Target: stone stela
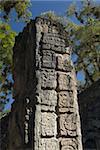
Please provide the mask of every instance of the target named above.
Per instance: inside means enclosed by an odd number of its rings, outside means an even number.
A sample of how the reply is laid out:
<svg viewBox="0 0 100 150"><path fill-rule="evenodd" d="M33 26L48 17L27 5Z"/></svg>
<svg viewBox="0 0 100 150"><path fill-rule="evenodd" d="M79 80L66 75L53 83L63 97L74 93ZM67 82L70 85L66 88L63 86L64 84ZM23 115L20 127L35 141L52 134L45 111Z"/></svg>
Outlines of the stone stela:
<svg viewBox="0 0 100 150"><path fill-rule="evenodd" d="M76 82L75 71L71 59L71 48L69 45L67 38L68 34L60 23L56 23L47 19L37 17L36 19L31 21L18 36L15 43L14 50L14 81L15 79L14 88L14 95L15 101L12 106L12 110L9 117L8 133L9 139L8 146L7 150L82 150L81 135L80 124L80 120L78 107L77 100L77 86Z"/></svg>

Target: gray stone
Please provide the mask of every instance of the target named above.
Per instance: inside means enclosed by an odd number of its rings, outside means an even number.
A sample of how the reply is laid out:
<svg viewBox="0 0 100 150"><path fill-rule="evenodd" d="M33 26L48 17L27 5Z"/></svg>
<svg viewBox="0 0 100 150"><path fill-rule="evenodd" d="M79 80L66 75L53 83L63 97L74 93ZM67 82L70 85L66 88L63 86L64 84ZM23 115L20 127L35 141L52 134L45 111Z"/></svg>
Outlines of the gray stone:
<svg viewBox="0 0 100 150"><path fill-rule="evenodd" d="M68 53L66 54L70 54L70 52L69 47L67 51L66 47L57 45L50 44L48 43L44 43L46 44L42 44L42 49L48 49L46 50L50 49L58 53L64 54Z"/></svg>
<svg viewBox="0 0 100 150"><path fill-rule="evenodd" d="M46 112L56 112L56 106L51 105L53 106L43 105L41 105L41 111Z"/></svg>
<svg viewBox="0 0 100 150"><path fill-rule="evenodd" d="M77 134L76 129L77 131L76 119L77 121L77 115L74 113L64 113L66 114L61 114L59 118L60 128L60 132L61 136L76 136Z"/></svg>
<svg viewBox="0 0 100 150"><path fill-rule="evenodd" d="M58 46L62 46L65 47L65 40L61 39L57 37L55 37L43 36L43 41L41 42L54 45Z"/></svg>
<svg viewBox="0 0 100 150"><path fill-rule="evenodd" d="M73 68L71 64L71 62L70 58L68 54L62 54L64 55L59 54L58 56L57 54L57 69L60 70L68 72L72 72L71 71Z"/></svg>
<svg viewBox="0 0 100 150"><path fill-rule="evenodd" d="M49 139L42 139L41 144L42 145L41 150L59 150L59 143L57 139L53 138Z"/></svg>
<svg viewBox="0 0 100 150"><path fill-rule="evenodd" d="M41 134L43 137L46 136L44 137L49 136L47 137L51 136L49 137L54 136L57 134L57 129L56 118L56 114L54 113L46 112L42 112L41 119Z"/></svg>
<svg viewBox="0 0 100 150"><path fill-rule="evenodd" d="M43 90L41 94L41 104L49 105L50 106L56 106L57 104L57 92L54 90Z"/></svg>
<svg viewBox="0 0 100 150"><path fill-rule="evenodd" d="M51 37L56 37L62 39L65 44L65 41L63 40L67 39L62 35L61 35L58 33L54 33L50 32L52 33L44 33L44 37L48 37L46 36Z"/></svg>
<svg viewBox="0 0 100 150"><path fill-rule="evenodd" d="M56 79L56 74L54 70L44 69L46 70L42 70L41 73L41 86L42 88L46 88L49 89L47 88L51 89L55 89L57 84Z"/></svg>
<svg viewBox="0 0 100 150"><path fill-rule="evenodd" d="M74 138L70 138L66 139L62 139L61 142L61 148L62 146L61 150L77 150L78 148L78 141Z"/></svg>
<svg viewBox="0 0 100 150"><path fill-rule="evenodd" d="M63 107L59 107L59 109L58 107L59 113L72 113L76 112L76 108L72 107L74 108L70 107L65 107L67 108Z"/></svg>
<svg viewBox="0 0 100 150"><path fill-rule="evenodd" d="M58 90L71 90L71 83L72 85L71 81L72 83L71 78L70 74L59 72L58 73L58 88L57 86Z"/></svg>
<svg viewBox="0 0 100 150"><path fill-rule="evenodd" d="M61 108L67 108L74 107L74 103L73 92L69 91L62 91L58 93L58 106Z"/></svg>
<svg viewBox="0 0 100 150"><path fill-rule="evenodd" d="M43 55L42 58L42 67L51 68L56 68L56 60L55 53L53 51L49 50L42 50Z"/></svg>
<svg viewBox="0 0 100 150"><path fill-rule="evenodd" d="M2 137L6 136L8 137L3 139L5 150L53 150L82 150L81 143L81 133L80 128L79 115L77 101L77 93L76 84L75 71L72 66L72 63L70 58L71 54L71 48L69 47L69 43L67 39L67 34L63 27L60 23L56 23L55 21L49 20L45 18L36 18L35 20L30 22L24 30L16 39L14 50L14 81L15 101L12 108L9 118L7 126L7 132L2 133ZM99 127L95 121L96 127Z"/></svg>

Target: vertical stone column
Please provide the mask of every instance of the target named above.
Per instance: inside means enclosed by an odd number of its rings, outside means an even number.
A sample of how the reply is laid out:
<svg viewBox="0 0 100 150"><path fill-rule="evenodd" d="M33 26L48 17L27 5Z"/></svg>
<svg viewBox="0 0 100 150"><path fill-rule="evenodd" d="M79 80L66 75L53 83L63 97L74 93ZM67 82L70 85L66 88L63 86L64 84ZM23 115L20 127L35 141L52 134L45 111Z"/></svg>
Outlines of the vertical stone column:
<svg viewBox="0 0 100 150"><path fill-rule="evenodd" d="M50 46L54 46L55 38L56 38L52 32L52 26L50 21L39 18L36 21L36 42L37 40L36 47L36 59L37 57L36 64L36 68L37 68L36 72L36 76L38 79L38 81L36 93L36 99L37 103L36 104L35 123L35 129L34 127L35 133L35 150L59 150L59 142L56 136L57 136L57 115L56 111L57 101L57 94L56 89L57 85L56 66L56 54L54 50L54 49L50 48Z"/></svg>
<svg viewBox="0 0 100 150"><path fill-rule="evenodd" d="M67 39L66 41L67 35L67 34L64 30L62 25L58 24L58 25L51 21L45 19L39 18L36 21L36 43L37 41L36 50L37 66L36 75L38 79L37 90L36 89L37 98L35 118L35 150L82 150L81 135L80 126L80 122L78 109L77 98L77 88L75 75L75 71L73 65L71 61L71 47L70 49Z"/></svg>
<svg viewBox="0 0 100 150"><path fill-rule="evenodd" d="M46 19L40 18L36 18L35 20L30 22L24 30L18 37L14 49L14 76L15 82L14 86L15 96L15 101L13 105L9 123L9 140L8 144L9 150L22 150L26 149L31 150L82 150L81 139L80 122L78 109L77 98L77 88L74 68L71 59L71 49L68 44L67 35L62 25Z"/></svg>

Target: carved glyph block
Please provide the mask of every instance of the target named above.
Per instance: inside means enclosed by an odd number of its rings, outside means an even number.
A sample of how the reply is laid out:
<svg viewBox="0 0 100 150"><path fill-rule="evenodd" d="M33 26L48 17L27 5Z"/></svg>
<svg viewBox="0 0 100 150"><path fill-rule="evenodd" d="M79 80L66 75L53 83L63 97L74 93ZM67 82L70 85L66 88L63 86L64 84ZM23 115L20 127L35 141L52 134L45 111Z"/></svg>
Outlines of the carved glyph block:
<svg viewBox="0 0 100 150"><path fill-rule="evenodd" d="M66 113L65 114L61 114L59 119L60 129L60 135L63 136L76 136L77 132L76 134L77 126L76 124L77 116L75 113L68 113L70 114Z"/></svg>
<svg viewBox="0 0 100 150"><path fill-rule="evenodd" d="M57 54L57 69L64 71L69 72L71 71L73 67L72 68L70 57L68 54L62 54L64 55L59 54L58 56Z"/></svg>
<svg viewBox="0 0 100 150"><path fill-rule="evenodd" d="M49 49L59 53L68 53L65 48L66 47L54 45L46 43L47 44L42 44L42 49L48 50Z"/></svg>
<svg viewBox="0 0 100 150"><path fill-rule="evenodd" d="M42 67L52 68L56 68L56 59L55 52L54 52L50 50L43 50L42 53L43 53L42 60Z"/></svg>
<svg viewBox="0 0 100 150"><path fill-rule="evenodd" d="M65 47L65 40L63 39L58 38L60 37L56 37L46 36L46 34L43 38L43 41L41 42L54 45L58 46L62 46Z"/></svg>
<svg viewBox="0 0 100 150"><path fill-rule="evenodd" d="M58 89L61 90L71 90L71 76L69 74L65 73L58 73Z"/></svg>
<svg viewBox="0 0 100 150"><path fill-rule="evenodd" d="M44 69L46 70L42 70L41 73L41 84L42 88L44 88L55 89L57 84L56 79L56 74L54 70Z"/></svg>
<svg viewBox="0 0 100 150"><path fill-rule="evenodd" d="M41 103L47 105L52 106L56 106L57 102L57 92L54 90L43 90L41 96Z"/></svg>
<svg viewBox="0 0 100 150"><path fill-rule="evenodd" d="M73 107L74 103L73 92L71 91L62 91L58 93L58 105L60 108L64 108Z"/></svg>
<svg viewBox="0 0 100 150"><path fill-rule="evenodd" d="M42 150L59 150L59 145L58 140L52 138L50 139L42 139L41 146L42 144L41 149Z"/></svg>
<svg viewBox="0 0 100 150"><path fill-rule="evenodd" d="M56 134L57 130L56 127L57 129L56 121L56 115L57 114L48 112L44 112L42 113L41 122L41 133L43 137L46 136L50 136L51 137L57 134L57 132Z"/></svg>
<svg viewBox="0 0 100 150"><path fill-rule="evenodd" d="M78 141L74 138L68 138L66 139L62 139L61 144L61 150L78 150Z"/></svg>

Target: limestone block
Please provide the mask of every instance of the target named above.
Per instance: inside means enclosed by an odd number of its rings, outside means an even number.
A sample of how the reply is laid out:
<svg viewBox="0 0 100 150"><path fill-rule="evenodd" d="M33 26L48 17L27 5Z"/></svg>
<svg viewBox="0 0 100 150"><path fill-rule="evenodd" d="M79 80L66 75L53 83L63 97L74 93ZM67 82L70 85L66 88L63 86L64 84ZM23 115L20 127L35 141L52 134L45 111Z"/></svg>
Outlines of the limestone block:
<svg viewBox="0 0 100 150"><path fill-rule="evenodd" d="M71 90L71 78L70 74L59 72L58 75L58 87L56 87L60 90Z"/></svg>
<svg viewBox="0 0 100 150"><path fill-rule="evenodd" d="M43 55L42 58L42 67L52 68L56 68L56 61L55 52L50 50L42 50Z"/></svg>
<svg viewBox="0 0 100 150"><path fill-rule="evenodd" d="M60 113L64 113L69 112L67 113L72 113L76 111L76 108L72 107L65 107L67 108L63 107L59 107L59 109L58 109Z"/></svg>
<svg viewBox="0 0 100 150"><path fill-rule="evenodd" d="M47 105L52 106L56 106L57 104L57 92L54 90L43 90L41 96L41 103Z"/></svg>
<svg viewBox="0 0 100 150"><path fill-rule="evenodd" d="M41 84L42 88L44 88L55 89L57 84L56 81L56 74L54 70L46 69L45 69L41 71Z"/></svg>
<svg viewBox="0 0 100 150"><path fill-rule="evenodd" d="M61 114L59 119L60 129L60 135L63 136L76 136L76 132L77 126L76 124L77 116L75 113L64 113L66 114Z"/></svg>
<svg viewBox="0 0 100 150"><path fill-rule="evenodd" d="M50 32L52 33L44 33L44 38L45 36L52 37L56 37L57 36L58 38L59 34L54 33Z"/></svg>
<svg viewBox="0 0 100 150"><path fill-rule="evenodd" d="M70 58L68 54L62 54L64 55L59 54L58 56L57 54L57 69L60 70L70 72L73 68L71 64L71 62Z"/></svg>
<svg viewBox="0 0 100 150"><path fill-rule="evenodd" d="M52 136L56 135L57 130L56 127L57 129L56 120L56 114L55 113L47 112L42 112L41 119L41 135L44 137L48 136L52 137Z"/></svg>
<svg viewBox="0 0 100 150"><path fill-rule="evenodd" d="M64 108L73 107L74 103L74 100L72 91L62 91L58 93L58 105L60 108Z"/></svg>
<svg viewBox="0 0 100 150"><path fill-rule="evenodd" d="M41 111L44 112L44 111L47 112L55 112L56 110L55 111L55 106L42 105L41 106Z"/></svg>
<svg viewBox="0 0 100 150"><path fill-rule="evenodd" d="M50 139L42 139L41 143L42 147L41 145L41 150L59 150L59 144L58 140L52 138Z"/></svg>
<svg viewBox="0 0 100 150"><path fill-rule="evenodd" d="M46 50L44 49L48 50L51 49L51 45L49 44L43 44L42 42L42 49Z"/></svg>
<svg viewBox="0 0 100 150"><path fill-rule="evenodd" d="M70 53L69 50L65 50L67 49L63 46L60 46L54 45L47 43L43 44L42 45L42 49L45 49L50 50L48 49L55 51L55 52L65 54L65 53L69 54Z"/></svg>
<svg viewBox="0 0 100 150"><path fill-rule="evenodd" d="M48 33L48 25L45 23L43 26L43 31L44 33Z"/></svg>
<svg viewBox="0 0 100 150"><path fill-rule="evenodd" d="M52 29L52 33L57 34L58 34L58 31L56 27L57 26L53 26Z"/></svg>
<svg viewBox="0 0 100 150"><path fill-rule="evenodd" d="M65 35L60 34L57 32L54 33L54 32L49 33L51 32L47 33L44 33L44 37L48 37L46 36L51 37L55 37L59 38L65 43L66 42L67 44L66 37L63 36ZM52 29L54 29L53 27Z"/></svg>
<svg viewBox="0 0 100 150"><path fill-rule="evenodd" d="M43 41L41 42L51 44L53 45L66 47L65 46L65 40L62 39L58 37L50 37L45 35L43 38Z"/></svg>
<svg viewBox="0 0 100 150"><path fill-rule="evenodd" d="M78 150L78 141L74 138L65 138L67 139L62 139L61 142L61 150Z"/></svg>

